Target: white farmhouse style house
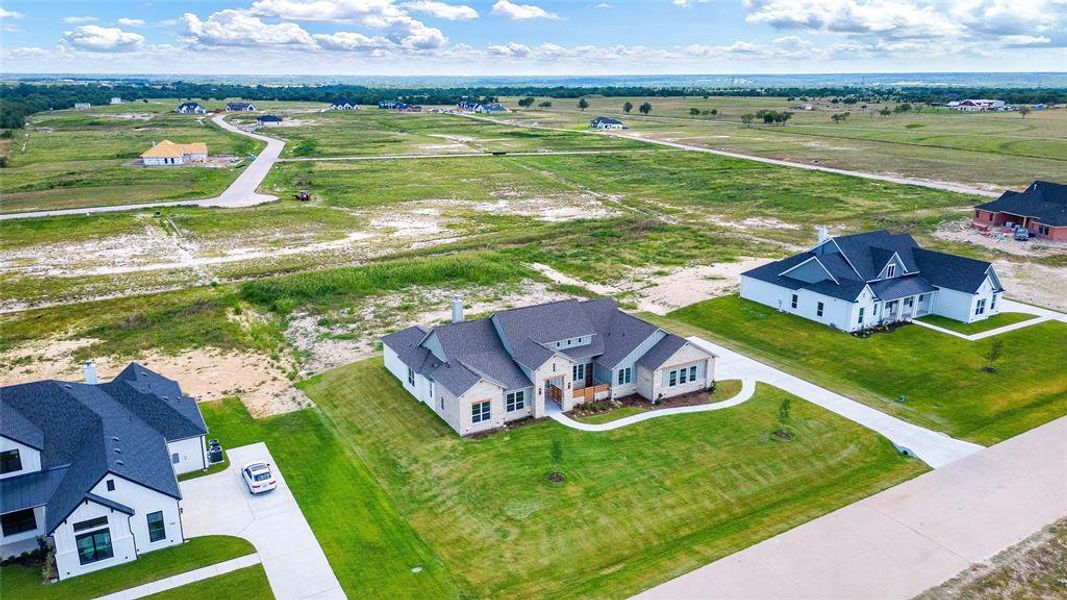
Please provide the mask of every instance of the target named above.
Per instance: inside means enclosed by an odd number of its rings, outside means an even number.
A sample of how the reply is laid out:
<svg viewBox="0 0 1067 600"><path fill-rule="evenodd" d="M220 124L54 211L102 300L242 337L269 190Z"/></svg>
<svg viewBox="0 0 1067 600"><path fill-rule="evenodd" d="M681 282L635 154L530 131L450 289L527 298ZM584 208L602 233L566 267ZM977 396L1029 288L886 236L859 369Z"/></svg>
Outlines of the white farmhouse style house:
<svg viewBox="0 0 1067 600"><path fill-rule="evenodd" d="M704 390L714 382L715 356L679 337L619 310L611 298L580 301L571 299L496 312L488 318L464 321L461 298L453 301L453 323L429 328L414 326L383 337L384 364L412 396L432 409L461 436L499 428L506 423L528 417L543 418L549 409L568 411L578 404L636 394L651 401Z"/></svg>
<svg viewBox="0 0 1067 600"><path fill-rule="evenodd" d="M820 228L820 242L809 251L747 271L741 275L741 297L839 329L852 332L887 323L908 320L928 314L940 315L966 323L985 319L999 311L1000 299L1004 290L992 265L988 262L922 249L909 234L892 234L884 230L831 238Z"/></svg>
<svg viewBox="0 0 1067 600"><path fill-rule="evenodd" d="M207 429L195 400L183 394L177 383L133 362L110 382L98 384L93 363L86 363L86 384L46 380L0 388L0 554L5 558L37 549L41 540L54 547L55 564L60 580L134 560L141 554L184 542L180 504L181 496L176 475L207 467L204 443Z"/></svg>

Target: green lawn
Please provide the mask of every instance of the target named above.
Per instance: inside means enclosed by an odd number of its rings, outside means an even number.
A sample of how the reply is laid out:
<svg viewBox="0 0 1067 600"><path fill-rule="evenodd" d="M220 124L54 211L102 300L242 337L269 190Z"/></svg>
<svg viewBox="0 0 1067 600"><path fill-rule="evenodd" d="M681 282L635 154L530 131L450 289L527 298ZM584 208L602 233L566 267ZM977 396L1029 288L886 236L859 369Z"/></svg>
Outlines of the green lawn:
<svg viewBox="0 0 1067 600"><path fill-rule="evenodd" d="M884 438L794 397L793 412L799 434L794 441L782 443L771 439L779 404L788 394L763 385L751 401L732 409L655 420L609 432L589 435L546 420L474 440L460 438L428 409L412 400L376 358L330 371L299 385L319 405L403 516L443 562L463 597L623 597L647 588L925 471L923 463L901 457ZM554 439L563 443L566 485L551 485L545 477L552 467L549 450Z"/></svg>
<svg viewBox="0 0 1067 600"><path fill-rule="evenodd" d="M349 441L338 435L329 419L316 409L310 409L263 419L253 419L237 399L200 404L212 437L218 438L225 449L265 441L314 532L345 592L351 598L445 598L457 596L448 571L437 556L412 529L360 459ZM421 572L411 572L414 567L421 567Z"/></svg>
<svg viewBox="0 0 1067 600"><path fill-rule="evenodd" d="M984 320L971 323L965 323L937 315L929 315L919 318L924 322L967 335L976 334L1012 324L1030 320L1036 318L1035 315L1024 313L1006 312L994 315Z"/></svg>
<svg viewBox="0 0 1067 600"><path fill-rule="evenodd" d="M647 412L653 407L649 406L623 406L614 410L592 415L575 417L577 421L593 424L600 424L615 421L630 416ZM708 402L713 403L724 401L734 397L740 392L742 384L740 380L728 380L717 382L715 391L710 396Z"/></svg>
<svg viewBox="0 0 1067 600"><path fill-rule="evenodd" d="M135 561L48 585L42 584L40 568L31 568L14 564L0 568L0 597L23 600L87 600L242 556L254 553L255 549L248 541L239 538L224 536L193 537L181 545L143 554Z"/></svg>
<svg viewBox="0 0 1067 600"><path fill-rule="evenodd" d="M1067 414L1067 323L1048 322L974 342L913 325L863 340L731 295L702 302L673 312L665 319L650 318L680 333L702 335L780 367L806 379L914 423L986 445L1001 441ZM983 373L984 357L994 339L1004 342L1004 353L995 374ZM900 394L906 397L904 405L895 401Z"/></svg>
<svg viewBox="0 0 1067 600"><path fill-rule="evenodd" d="M239 598L243 600L273 600L274 597L262 565L258 564L221 575L191 583L177 588L145 597L150 600L168 600L221 599Z"/></svg>

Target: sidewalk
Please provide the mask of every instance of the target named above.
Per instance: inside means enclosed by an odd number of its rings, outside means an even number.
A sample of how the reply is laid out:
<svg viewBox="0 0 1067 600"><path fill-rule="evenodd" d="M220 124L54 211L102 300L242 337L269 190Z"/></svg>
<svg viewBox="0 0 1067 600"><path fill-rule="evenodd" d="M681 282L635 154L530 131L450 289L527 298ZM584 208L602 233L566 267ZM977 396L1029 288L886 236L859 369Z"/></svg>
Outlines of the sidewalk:
<svg viewBox="0 0 1067 600"><path fill-rule="evenodd" d="M180 587L198 581L221 575L261 563L257 553L245 556L190 571L118 592L99 597L95 600L132 600Z"/></svg>
<svg viewBox="0 0 1067 600"><path fill-rule="evenodd" d="M974 563L986 560L1067 514L1067 416L846 507L698 569L636 596L642 599L798 599L831 598L868 599L908 599L947 580Z"/></svg>
<svg viewBox="0 0 1067 600"><path fill-rule="evenodd" d="M1067 314L1010 300L1004 299L1002 303L1003 312L1016 312L1035 315L1034 318L982 332L968 335L925 322L920 319L913 320L912 323L920 326L969 341L976 341L1004 333L1028 327L1053 320L1067 322Z"/></svg>

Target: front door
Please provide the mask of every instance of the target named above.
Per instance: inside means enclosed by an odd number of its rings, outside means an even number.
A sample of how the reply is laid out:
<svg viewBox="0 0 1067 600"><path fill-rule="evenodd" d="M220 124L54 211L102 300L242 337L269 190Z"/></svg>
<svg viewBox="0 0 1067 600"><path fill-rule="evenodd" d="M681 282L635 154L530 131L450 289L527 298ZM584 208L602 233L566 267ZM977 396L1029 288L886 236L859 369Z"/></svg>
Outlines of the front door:
<svg viewBox="0 0 1067 600"><path fill-rule="evenodd" d="M885 312L884 319L890 321L894 321L897 317L897 313L898 301L896 300L885 303Z"/></svg>

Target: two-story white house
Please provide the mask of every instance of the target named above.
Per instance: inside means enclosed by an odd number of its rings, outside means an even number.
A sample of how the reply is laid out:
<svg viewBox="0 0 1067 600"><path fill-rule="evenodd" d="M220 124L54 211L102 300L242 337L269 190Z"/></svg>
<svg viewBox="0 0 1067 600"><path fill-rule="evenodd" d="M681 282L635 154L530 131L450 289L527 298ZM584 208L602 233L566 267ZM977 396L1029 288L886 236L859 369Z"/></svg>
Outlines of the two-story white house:
<svg viewBox="0 0 1067 600"><path fill-rule="evenodd" d="M998 312L1003 289L992 263L923 249L907 234L893 234L884 230L831 238L820 228L820 240L812 250L755 268L741 275L741 297L839 329L851 332L890 322L905 321L928 314L940 315L966 323L982 320Z"/></svg>
<svg viewBox="0 0 1067 600"><path fill-rule="evenodd" d="M98 384L93 363L86 363L87 383L72 383L50 380L0 387L0 553L5 558L37 549L41 540L53 547L60 580L134 560L141 554L184 542L177 475L207 467L204 441L207 429L195 400L183 394L178 384L137 364L132 363L110 382Z"/></svg>
<svg viewBox="0 0 1067 600"><path fill-rule="evenodd" d="M496 312L488 318L468 321L463 318L462 299L453 300L453 322L431 328L414 326L383 337L384 364L411 395L428 406L462 436L493 429L525 417L543 418L549 409L567 411L581 403L636 394L651 401L707 389L714 380L715 355L620 310L610 297L584 301L571 299Z"/></svg>

